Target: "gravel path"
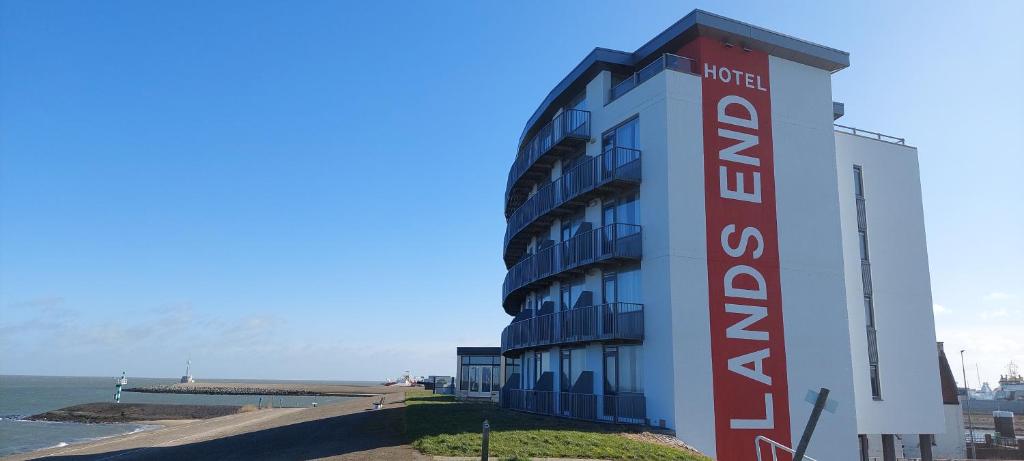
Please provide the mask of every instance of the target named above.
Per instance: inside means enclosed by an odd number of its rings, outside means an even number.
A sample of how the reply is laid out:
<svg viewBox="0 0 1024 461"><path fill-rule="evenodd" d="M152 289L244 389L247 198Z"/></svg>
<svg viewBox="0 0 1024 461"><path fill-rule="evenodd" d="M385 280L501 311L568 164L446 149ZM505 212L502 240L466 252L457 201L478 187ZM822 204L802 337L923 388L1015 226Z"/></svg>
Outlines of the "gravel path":
<svg viewBox="0 0 1024 461"><path fill-rule="evenodd" d="M48 459L101 460L179 460L321 459L356 460L426 460L431 459L405 444L401 433L402 421L403 394L390 394L383 410L371 410L374 398L364 398L312 408L263 410L215 418L82 444L13 456L12 460L44 458Z"/></svg>

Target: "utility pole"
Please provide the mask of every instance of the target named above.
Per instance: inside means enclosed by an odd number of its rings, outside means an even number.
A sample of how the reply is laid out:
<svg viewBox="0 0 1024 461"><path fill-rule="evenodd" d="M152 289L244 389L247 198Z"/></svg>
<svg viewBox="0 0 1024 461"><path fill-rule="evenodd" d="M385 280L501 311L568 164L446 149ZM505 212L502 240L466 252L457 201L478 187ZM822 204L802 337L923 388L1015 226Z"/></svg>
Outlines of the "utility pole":
<svg viewBox="0 0 1024 461"><path fill-rule="evenodd" d="M964 354L965 350L960 350L965 392L965 406L964 410L968 418L968 422L970 442L968 446L970 450L969 456L973 459L976 455L976 450L973 429L973 421L970 414L970 400L969 387L967 381Z"/></svg>

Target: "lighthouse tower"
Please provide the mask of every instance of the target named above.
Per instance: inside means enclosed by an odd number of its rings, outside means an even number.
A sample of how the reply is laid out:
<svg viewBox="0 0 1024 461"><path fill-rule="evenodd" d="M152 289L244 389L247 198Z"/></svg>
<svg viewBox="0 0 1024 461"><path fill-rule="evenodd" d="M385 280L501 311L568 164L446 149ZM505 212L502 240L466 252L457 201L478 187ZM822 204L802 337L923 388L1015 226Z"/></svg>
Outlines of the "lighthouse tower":
<svg viewBox="0 0 1024 461"><path fill-rule="evenodd" d="M194 382L194 379L190 372L190 360L191 359L187 360L186 371L185 375L181 377L180 382L181 383L185 383L185 384Z"/></svg>
<svg viewBox="0 0 1024 461"><path fill-rule="evenodd" d="M127 385L127 379L123 370L121 378L116 380L115 385L115 392L114 397L115 403L119 403L121 395L122 387Z"/></svg>

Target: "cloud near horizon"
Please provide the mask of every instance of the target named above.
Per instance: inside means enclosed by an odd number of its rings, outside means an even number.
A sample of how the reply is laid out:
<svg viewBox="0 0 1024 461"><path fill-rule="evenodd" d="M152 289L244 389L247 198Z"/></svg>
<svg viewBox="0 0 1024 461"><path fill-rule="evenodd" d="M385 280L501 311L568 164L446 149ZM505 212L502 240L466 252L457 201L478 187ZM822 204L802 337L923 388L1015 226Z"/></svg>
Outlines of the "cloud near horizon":
<svg viewBox="0 0 1024 461"><path fill-rule="evenodd" d="M8 357L16 353L32 357L32 361L3 361L0 370L2 374L77 375L100 376L117 374L122 368L134 376L173 378L183 372L185 359L191 358L196 377L225 378L377 380L398 376L402 370L413 369L414 374L448 374L454 372L454 352L448 342L426 342L415 339L388 338L373 344L320 335L302 335L285 318L266 312L230 316L210 314L213 310L201 310L186 302L139 310L135 316L97 321L83 318L78 311L65 307L63 298L53 298L53 302L22 302L15 305L36 308L13 319L3 318L0 322L0 355Z"/></svg>

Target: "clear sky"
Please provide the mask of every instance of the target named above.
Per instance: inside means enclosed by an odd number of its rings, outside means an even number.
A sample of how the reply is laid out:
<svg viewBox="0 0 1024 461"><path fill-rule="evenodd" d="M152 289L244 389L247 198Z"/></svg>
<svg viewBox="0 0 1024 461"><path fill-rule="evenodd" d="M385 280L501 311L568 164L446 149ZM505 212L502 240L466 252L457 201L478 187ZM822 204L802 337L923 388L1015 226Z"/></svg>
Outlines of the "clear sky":
<svg viewBox="0 0 1024 461"><path fill-rule="evenodd" d="M199 378L381 379L410 369L415 374L454 374L456 345L497 345L500 329L510 320L500 307L504 183L524 123L550 89L595 46L631 51L696 7L851 52L851 67L834 75L834 98L847 104L842 123L906 138L920 153L937 331L953 355L966 347L968 368L992 382L1010 359L1024 365L1024 208L1022 204L1024 43L1019 29L1024 3L811 2L770 5L766 2L317 2L244 2L0 1L0 373L82 375L180 376L189 355Z"/></svg>

